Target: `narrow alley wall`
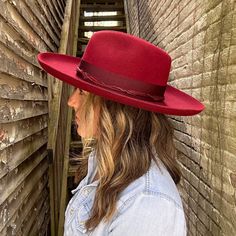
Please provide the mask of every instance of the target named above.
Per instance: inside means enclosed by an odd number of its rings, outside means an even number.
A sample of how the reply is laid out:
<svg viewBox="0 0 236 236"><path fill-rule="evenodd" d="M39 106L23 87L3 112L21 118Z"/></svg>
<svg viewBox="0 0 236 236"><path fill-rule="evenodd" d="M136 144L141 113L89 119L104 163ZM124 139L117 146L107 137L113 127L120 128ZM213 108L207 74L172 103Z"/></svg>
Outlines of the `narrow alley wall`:
<svg viewBox="0 0 236 236"><path fill-rule="evenodd" d="M167 51L172 56L172 65L169 83L174 86L199 99L207 108L201 113L192 117L185 117L169 116L175 127L175 142L178 152L177 158L182 170L182 179L179 187L183 201L187 219L188 235L214 235L229 236L236 235L236 123L236 82L235 78L236 60L236 16L235 1L231 0L198 1L164 0L160 1L150 0L125 0L127 19L128 32L145 39Z"/></svg>
<svg viewBox="0 0 236 236"><path fill-rule="evenodd" d="M42 51L57 51L60 43L60 36L63 19L65 4L64 0L57 1L53 0L48 1L40 0L35 1L25 0L21 1L5 0L0 2L0 235L45 235L48 227L49 219L49 205L48 182L47 142L48 106L48 86L47 75L43 72L37 61L36 55Z"/></svg>

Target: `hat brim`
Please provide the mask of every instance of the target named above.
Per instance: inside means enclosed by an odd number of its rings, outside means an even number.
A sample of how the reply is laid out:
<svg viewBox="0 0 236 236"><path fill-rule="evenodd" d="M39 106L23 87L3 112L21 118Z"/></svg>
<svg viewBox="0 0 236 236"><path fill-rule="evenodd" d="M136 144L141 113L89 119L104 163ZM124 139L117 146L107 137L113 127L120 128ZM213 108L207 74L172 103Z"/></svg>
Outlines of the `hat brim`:
<svg viewBox="0 0 236 236"><path fill-rule="evenodd" d="M38 54L37 58L41 66L46 72L59 79L69 84L95 94L103 97L110 100L151 111L165 114L181 116L189 116L197 114L204 110L205 106L200 102L196 99L189 95L173 87L174 86L167 85L165 92L165 99L160 102L143 100L127 94L103 87L86 81L79 77L76 73L76 69L81 59L81 58L68 55L50 52L44 52Z"/></svg>

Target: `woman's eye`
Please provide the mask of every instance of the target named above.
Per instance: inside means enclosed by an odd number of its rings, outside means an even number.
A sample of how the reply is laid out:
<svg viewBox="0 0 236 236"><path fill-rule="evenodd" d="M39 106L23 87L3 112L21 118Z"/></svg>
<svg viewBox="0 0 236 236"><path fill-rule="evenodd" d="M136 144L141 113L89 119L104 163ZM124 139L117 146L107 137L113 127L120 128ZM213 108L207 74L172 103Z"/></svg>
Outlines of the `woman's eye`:
<svg viewBox="0 0 236 236"><path fill-rule="evenodd" d="M83 90L79 88L80 94L81 95L83 95Z"/></svg>

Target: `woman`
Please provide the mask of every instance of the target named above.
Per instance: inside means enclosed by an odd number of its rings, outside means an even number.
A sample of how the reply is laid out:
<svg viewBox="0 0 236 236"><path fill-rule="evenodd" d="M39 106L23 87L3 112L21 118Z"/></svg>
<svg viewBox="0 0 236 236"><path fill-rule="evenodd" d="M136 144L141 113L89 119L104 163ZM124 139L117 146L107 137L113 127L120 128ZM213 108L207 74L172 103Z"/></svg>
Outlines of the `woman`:
<svg viewBox="0 0 236 236"><path fill-rule="evenodd" d="M83 138L92 138L96 140L88 159L82 159L82 180L72 193L74 194L67 207L65 218L64 235L126 236L174 236L186 235L186 222L182 202L176 185L180 180L180 172L177 165L175 149L173 143L173 127L165 114L180 115L193 115L202 111L205 107L200 102L189 95L167 84L170 68L171 58L165 51L146 41L135 36L120 32L103 30L93 34L81 59L75 57L53 53L41 53L38 57L41 66L50 74L76 87L67 104L75 110L78 127L77 132ZM85 143L84 146L91 145Z"/></svg>

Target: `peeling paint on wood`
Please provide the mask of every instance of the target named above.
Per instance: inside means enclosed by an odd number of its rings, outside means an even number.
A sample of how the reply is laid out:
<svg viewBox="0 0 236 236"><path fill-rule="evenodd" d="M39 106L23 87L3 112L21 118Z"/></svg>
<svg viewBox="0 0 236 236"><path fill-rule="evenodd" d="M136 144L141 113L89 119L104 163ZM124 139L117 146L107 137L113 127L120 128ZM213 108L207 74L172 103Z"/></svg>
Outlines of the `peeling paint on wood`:
<svg viewBox="0 0 236 236"><path fill-rule="evenodd" d="M43 101L25 101L11 100L3 99L1 100L0 101L0 111L1 123L6 123L28 118L46 114L48 113L48 106L47 102Z"/></svg>
<svg viewBox="0 0 236 236"><path fill-rule="evenodd" d="M1 178L8 173L16 168L22 163L29 158L32 154L43 146L47 141L47 129L45 129L41 131L28 137L23 140L12 145L0 151L0 155L2 159L0 163L0 178Z"/></svg>
<svg viewBox="0 0 236 236"><path fill-rule="evenodd" d="M38 84L42 86L47 87L47 79L41 76L42 70L33 66L28 62L25 61L14 53L14 51L9 50L6 46L0 43L0 56L1 54L0 61L0 73L3 72L7 74L21 79L29 82L33 85L34 84Z"/></svg>
<svg viewBox="0 0 236 236"><path fill-rule="evenodd" d="M48 92L46 87L39 86L38 84L33 83L29 83L27 82L8 75L4 73L0 73L0 97L2 98L20 100L26 100L43 101L47 101L48 99Z"/></svg>
<svg viewBox="0 0 236 236"><path fill-rule="evenodd" d="M48 119L47 113L46 115L38 116L31 118L18 121L14 123L14 127L11 123L0 124L0 134L1 132L5 134L1 141L0 146L0 150L2 150L11 145L23 140L24 139L34 134L35 133L39 132L47 127L47 117Z"/></svg>

